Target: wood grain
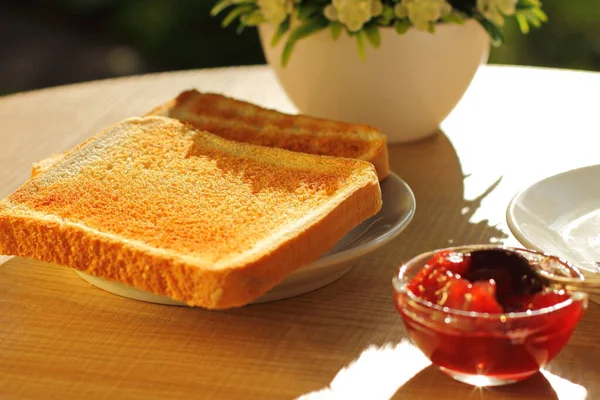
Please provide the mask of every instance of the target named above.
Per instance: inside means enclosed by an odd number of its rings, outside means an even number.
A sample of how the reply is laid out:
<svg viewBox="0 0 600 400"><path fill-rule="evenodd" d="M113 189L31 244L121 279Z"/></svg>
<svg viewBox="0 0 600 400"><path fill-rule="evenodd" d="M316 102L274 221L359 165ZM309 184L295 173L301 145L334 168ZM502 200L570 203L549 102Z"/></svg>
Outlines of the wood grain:
<svg viewBox="0 0 600 400"><path fill-rule="evenodd" d="M477 390L444 377L405 342L405 330L392 304L390 279L399 263L421 252L453 244L500 242L518 244L505 225L503 212L514 193L539 179L564 170L599 162L595 142L598 118L587 96L600 92L600 74L527 68L485 67L479 72L466 97L441 127L443 131L421 142L390 147L391 168L411 186L417 199L417 212L410 226L393 242L373 254L361 258L347 275L325 288L295 298L222 312L156 305L120 298L90 286L68 268L16 258L0 260L0 275L0 399L81 398L163 399L168 398L270 399L312 398L427 399L485 398L556 399L592 399L600 396L600 385L596 362L600 357L599 335L600 307L592 303L569 344L547 370L522 383L498 389ZM139 115L188 88L216 91L285 111L295 110L266 66L153 75L61 87L0 98L0 197L7 195L27 179L32 162L75 145L107 125L132 115Z"/></svg>

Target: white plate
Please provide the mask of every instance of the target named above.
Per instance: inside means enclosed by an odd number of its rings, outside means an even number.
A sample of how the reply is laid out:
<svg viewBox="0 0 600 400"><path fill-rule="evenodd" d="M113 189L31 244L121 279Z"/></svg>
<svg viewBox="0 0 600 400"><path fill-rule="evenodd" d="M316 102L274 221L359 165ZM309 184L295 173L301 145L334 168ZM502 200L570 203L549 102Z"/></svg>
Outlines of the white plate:
<svg viewBox="0 0 600 400"><path fill-rule="evenodd" d="M383 203L382 209L374 216L368 219L351 231L335 245L333 249L324 254L316 261L301 268L287 277L267 293L252 303L257 303L273 301L300 295L320 288L338 279L348 272L358 258L371 252L393 239L410 223L415 212L416 202L412 191L408 185L392 172L381 184ZM175 305L184 305L167 297L155 295L126 285L76 271L80 276L91 284L114 294L133 299L162 304Z"/></svg>
<svg viewBox="0 0 600 400"><path fill-rule="evenodd" d="M600 165L596 165L569 171L544 179L516 195L508 206L506 217L509 228L517 239L525 246L562 257L587 271L598 273L600 258Z"/></svg>

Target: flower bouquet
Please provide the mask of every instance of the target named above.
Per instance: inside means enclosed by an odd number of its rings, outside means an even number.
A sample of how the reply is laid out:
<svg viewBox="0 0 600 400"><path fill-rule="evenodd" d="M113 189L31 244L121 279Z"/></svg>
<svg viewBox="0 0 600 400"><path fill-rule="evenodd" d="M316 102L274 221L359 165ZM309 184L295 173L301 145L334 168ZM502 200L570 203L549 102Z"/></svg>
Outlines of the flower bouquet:
<svg viewBox="0 0 600 400"><path fill-rule="evenodd" d="M355 38L360 56L365 57L367 43L377 48L381 45L380 28L391 27L400 35L404 34L412 27L418 30L434 33L438 23L462 24L469 19L476 20L489 34L492 44L497 46L503 43L502 29L506 18L515 18L523 33L527 33L531 26L538 27L548 19L542 10L540 0L219 0L212 10L213 17L228 9L228 12L221 23L225 27L238 20L240 31L249 26L256 26L267 23L277 26L271 41L271 46L276 46L282 39L286 42L281 57L281 66L287 66L296 42L325 29L330 29L332 39L336 40L343 32Z"/></svg>

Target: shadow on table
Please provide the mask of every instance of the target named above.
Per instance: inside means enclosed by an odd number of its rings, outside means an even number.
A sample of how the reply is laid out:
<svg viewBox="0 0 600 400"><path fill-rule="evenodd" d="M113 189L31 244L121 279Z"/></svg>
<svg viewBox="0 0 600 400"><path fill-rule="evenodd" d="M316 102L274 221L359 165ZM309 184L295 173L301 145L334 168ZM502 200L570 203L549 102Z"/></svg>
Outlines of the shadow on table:
<svg viewBox="0 0 600 400"><path fill-rule="evenodd" d="M417 211L414 220L400 240L410 245L410 254L414 255L434 248L477 243L484 244L501 242L509 236L485 219L478 222L472 222L473 217L481 206L484 199L493 192L502 180L502 176L490 176L488 182L483 184L477 196L470 200L465 198L465 181L470 177L464 174L458 154L446 135L442 131L423 141L393 146L390 149L390 168L409 184L415 194L417 205ZM480 181L486 181L481 177L486 166L482 167L477 176ZM417 230L429 229L424 241L423 234ZM420 237L419 241L410 241L413 236ZM478 149L468 149L473 152Z"/></svg>

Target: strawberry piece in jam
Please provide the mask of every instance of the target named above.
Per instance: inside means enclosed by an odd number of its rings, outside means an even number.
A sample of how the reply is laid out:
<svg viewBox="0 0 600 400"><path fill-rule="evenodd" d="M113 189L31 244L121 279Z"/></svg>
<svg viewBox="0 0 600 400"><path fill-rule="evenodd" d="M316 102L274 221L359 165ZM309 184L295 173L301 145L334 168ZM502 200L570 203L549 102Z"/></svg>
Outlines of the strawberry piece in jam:
<svg viewBox="0 0 600 400"><path fill-rule="evenodd" d="M470 294L470 300L466 309L472 311L487 313L502 313L503 309L496 299L496 284L494 280L486 281L480 281L473 283L473 287Z"/></svg>
<svg viewBox="0 0 600 400"><path fill-rule="evenodd" d="M454 277L449 284L442 289L444 293L441 299L436 304L458 310L494 313L500 313L504 310L497 301L495 297L495 282L491 280L487 282L481 281L473 283L461 278Z"/></svg>
<svg viewBox="0 0 600 400"><path fill-rule="evenodd" d="M446 297L437 303L442 306L460 310L465 310L465 307L467 296L472 290L472 285L467 281L458 277L454 276L449 281L445 289Z"/></svg>
<svg viewBox="0 0 600 400"><path fill-rule="evenodd" d="M470 254L466 253L462 253L449 251L443 251L434 255L429 262L437 268L443 268L453 273L453 274L464 275L469 269L470 264L471 260Z"/></svg>
<svg viewBox="0 0 600 400"><path fill-rule="evenodd" d="M427 301L437 303L438 297L436 293L440 287L440 281L446 272L444 268L436 268L432 265L429 264L424 267L408 286L408 289L415 294Z"/></svg>

